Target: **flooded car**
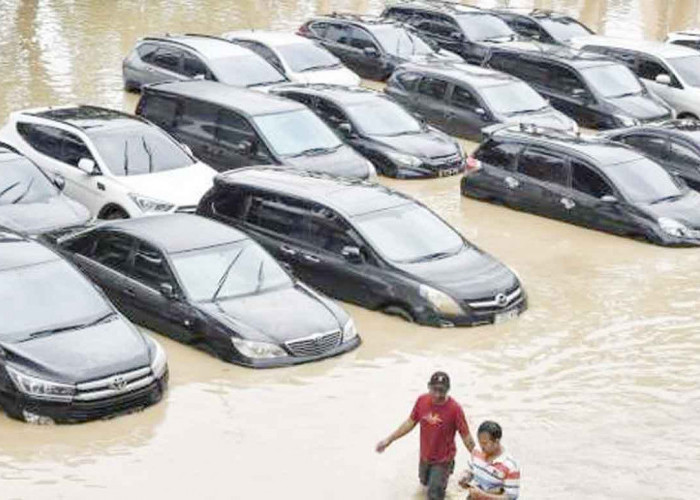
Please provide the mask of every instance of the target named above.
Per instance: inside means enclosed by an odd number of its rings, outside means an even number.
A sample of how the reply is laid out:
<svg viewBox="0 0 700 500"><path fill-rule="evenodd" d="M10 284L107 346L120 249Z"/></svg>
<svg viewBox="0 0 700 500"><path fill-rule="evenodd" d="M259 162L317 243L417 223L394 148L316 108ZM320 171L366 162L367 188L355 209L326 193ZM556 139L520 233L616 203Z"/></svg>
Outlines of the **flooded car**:
<svg viewBox="0 0 700 500"><path fill-rule="evenodd" d="M700 193L690 189L654 161L628 146L603 139L538 130L533 127L506 127L491 132L469 160L461 185L462 195L481 200L500 203L512 208L619 235L638 238L666 246L700 246Z"/></svg>
<svg viewBox="0 0 700 500"><path fill-rule="evenodd" d="M156 341L144 335L116 311L104 295L70 264L43 245L14 234L0 231L0 390L0 404L9 417L33 423L71 423L107 417L144 408L161 400L167 385L168 369L165 352Z"/></svg>
<svg viewBox="0 0 700 500"><path fill-rule="evenodd" d="M463 172L465 156L460 145L456 140L434 128L425 125L400 105L382 93L359 87L344 87L318 84L314 85L290 85L277 88L272 92L306 105L325 121L345 142L372 162L379 173L388 177L416 179L454 175Z"/></svg>
<svg viewBox="0 0 700 500"><path fill-rule="evenodd" d="M59 248L103 289L121 311L133 321L184 343L200 347L225 361L256 368L283 366L318 360L346 352L359 346L360 340L352 318L334 302L294 279L260 246L240 231L195 215L175 214L163 216L108 223L61 240Z"/></svg>
<svg viewBox="0 0 700 500"><path fill-rule="evenodd" d="M499 8L491 11L506 22L520 36L545 43L558 44L568 44L572 38L594 35L594 31L577 19L559 12L543 9Z"/></svg>
<svg viewBox="0 0 700 500"><path fill-rule="evenodd" d="M579 129L575 121L556 109L530 86L521 80L503 72L461 63L435 65L405 65L396 70L387 83L385 92L406 107L436 127L452 135L477 141L481 140L481 132L484 127L500 123L529 123L554 129L575 132Z"/></svg>
<svg viewBox="0 0 700 500"><path fill-rule="evenodd" d="M527 308L526 295L517 276L505 265L472 244L425 206L404 195L376 184L270 167L258 167L229 172L218 177L214 187L201 201L198 213L231 225L248 233L280 260L288 264L300 278L333 297L430 326L466 326L502 322L516 317Z"/></svg>

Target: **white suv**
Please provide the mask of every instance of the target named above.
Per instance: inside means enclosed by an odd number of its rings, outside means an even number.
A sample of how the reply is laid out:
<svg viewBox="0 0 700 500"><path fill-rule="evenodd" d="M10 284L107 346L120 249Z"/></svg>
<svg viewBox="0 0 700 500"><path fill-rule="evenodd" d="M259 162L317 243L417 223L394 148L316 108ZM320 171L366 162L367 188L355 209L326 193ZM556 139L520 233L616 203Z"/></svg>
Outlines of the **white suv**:
<svg viewBox="0 0 700 500"><path fill-rule="evenodd" d="M123 218L179 211L194 211L202 195L212 186L216 171L193 157L188 148L178 143L165 132L144 119L113 110L90 106L67 106L19 111L11 114L7 124L0 131L0 140L12 146L35 162L45 171L61 175L65 180L65 193L87 207L94 216L105 219Z"/></svg>

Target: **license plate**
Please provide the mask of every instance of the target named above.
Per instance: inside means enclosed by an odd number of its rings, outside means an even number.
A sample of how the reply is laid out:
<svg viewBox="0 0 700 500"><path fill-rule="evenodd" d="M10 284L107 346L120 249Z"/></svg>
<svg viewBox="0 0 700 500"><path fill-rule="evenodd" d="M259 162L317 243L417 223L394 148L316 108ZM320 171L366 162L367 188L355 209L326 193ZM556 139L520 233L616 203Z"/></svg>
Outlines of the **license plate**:
<svg viewBox="0 0 700 500"><path fill-rule="evenodd" d="M506 322L511 320L515 318L519 315L519 309L514 309L508 311L496 314L494 318L494 324L498 324Z"/></svg>
<svg viewBox="0 0 700 500"><path fill-rule="evenodd" d="M438 171L438 173L439 177L443 177L452 176L457 174L461 171L459 167L453 167L455 168L442 169Z"/></svg>

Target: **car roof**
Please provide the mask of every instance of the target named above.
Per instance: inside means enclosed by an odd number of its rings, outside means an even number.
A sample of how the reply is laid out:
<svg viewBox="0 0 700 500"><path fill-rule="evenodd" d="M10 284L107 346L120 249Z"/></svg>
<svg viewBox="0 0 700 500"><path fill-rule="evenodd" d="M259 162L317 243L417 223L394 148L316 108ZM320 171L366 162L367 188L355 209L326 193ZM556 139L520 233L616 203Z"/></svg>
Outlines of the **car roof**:
<svg viewBox="0 0 700 500"><path fill-rule="evenodd" d="M664 43L655 41L620 38L597 35L592 35L583 37L577 37L571 40L582 46L590 45L626 49L645 53L664 58L671 58L698 55L696 50L680 45Z"/></svg>
<svg viewBox="0 0 700 500"><path fill-rule="evenodd" d="M165 215L141 217L107 222L102 224L96 229L113 229L147 242L170 254L210 247L245 240L248 236L236 229L206 218L190 214L177 213Z"/></svg>
<svg viewBox="0 0 700 500"><path fill-rule="evenodd" d="M474 13L479 13L495 15L488 10L480 8L476 6L463 4L457 1L442 0L426 0L424 1L410 1L403 3L398 3L387 7L389 8L406 8L419 10L436 11L456 15Z"/></svg>
<svg viewBox="0 0 700 500"><path fill-rule="evenodd" d="M501 85L505 83L521 81L518 78L503 72L496 70L459 62L440 62L436 63L410 63L402 65L400 68L409 71L415 71L424 74L437 75L465 82L475 87L488 87Z"/></svg>
<svg viewBox="0 0 700 500"><path fill-rule="evenodd" d="M62 260L59 256L48 248L41 244L0 227L0 271L3 271L48 262Z"/></svg>
<svg viewBox="0 0 700 500"><path fill-rule="evenodd" d="M303 105L294 101L277 96L235 87L217 82L202 80L190 80L192 81L170 82L146 86L146 93L152 90L207 102L220 106L240 111L252 116L256 116L305 109Z"/></svg>
<svg viewBox="0 0 700 500"><path fill-rule="evenodd" d="M291 84L281 85L272 91L294 91L308 95L312 95L326 98L343 105L349 105L366 102L369 100L379 98L387 98L386 94L370 89L362 87L352 87L334 84L316 83L307 84L301 83L293 83Z"/></svg>
<svg viewBox="0 0 700 500"><path fill-rule="evenodd" d="M405 195L378 184L352 179L332 177L327 175L282 167L260 166L233 170L219 175L215 182L220 185L243 185L260 188L321 203L352 218L361 215L413 203L416 202Z"/></svg>
<svg viewBox="0 0 700 500"><path fill-rule="evenodd" d="M252 29L250 30L240 30L228 32L223 35L226 38L238 38L248 40L258 41L272 47L301 43L309 44L310 45L314 43L312 40L294 33L280 31L258 30Z"/></svg>
<svg viewBox="0 0 700 500"><path fill-rule="evenodd" d="M378 16L343 12L332 12L332 13L319 16L309 20L312 22L322 22L343 21L370 29L377 26L403 26L403 24L395 20Z"/></svg>
<svg viewBox="0 0 700 500"><path fill-rule="evenodd" d="M493 53L502 52L506 52L537 56L579 68L598 66L602 64L622 64L618 61L597 53L579 50L570 47L543 43L534 41L515 41L513 42L504 42L492 47Z"/></svg>
<svg viewBox="0 0 700 500"><path fill-rule="evenodd" d="M156 36L143 38L140 42L156 41L169 42L185 46L198 52L209 59L216 59L226 57L245 55L250 54L250 50L232 43L224 38L208 35L194 34L168 35L162 36Z"/></svg>
<svg viewBox="0 0 700 500"><path fill-rule="evenodd" d="M75 106L68 106L45 108L24 112L24 114L50 120L61 122L83 130L99 128L114 128L126 126L141 125L148 125L148 122L137 116L127 114L120 111L88 105L79 105Z"/></svg>
<svg viewBox="0 0 700 500"><path fill-rule="evenodd" d="M661 122L651 123L623 129L619 129L619 134L614 131L610 131L607 135L614 136L628 134L631 132L649 132L660 131L665 132L669 135L682 136L692 140L694 142L700 141L700 121L696 120L682 119L676 119L674 120L668 120Z"/></svg>

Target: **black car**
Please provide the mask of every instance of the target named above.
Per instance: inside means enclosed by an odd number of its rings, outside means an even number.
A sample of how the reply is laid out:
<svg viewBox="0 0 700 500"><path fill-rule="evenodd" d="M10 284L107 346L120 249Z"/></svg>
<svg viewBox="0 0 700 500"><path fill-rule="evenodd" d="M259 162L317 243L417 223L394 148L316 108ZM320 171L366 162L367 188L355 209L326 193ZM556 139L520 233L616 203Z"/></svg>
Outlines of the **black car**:
<svg viewBox="0 0 700 500"><path fill-rule="evenodd" d="M386 95L369 89L321 84L283 86L273 92L305 104L319 116L349 144L373 163L379 173L390 177L409 178L441 177L463 172L465 156L459 143L447 135L433 128L426 126Z"/></svg>
<svg viewBox="0 0 700 500"><path fill-rule="evenodd" d="M608 132L605 135L608 139L624 143L637 149L645 154L664 167L673 174L681 177L693 189L700 191L700 121L694 120L672 120L662 123L616 130Z"/></svg>
<svg viewBox="0 0 700 500"><path fill-rule="evenodd" d="M572 38L592 35L596 33L579 21L567 15L553 11L540 9L529 10L525 9L493 9L493 13L505 21L512 29L522 37L536 40L544 43L559 44L567 44Z"/></svg>
<svg viewBox="0 0 700 500"><path fill-rule="evenodd" d="M317 41L342 61L345 65L364 78L382 81L389 77L396 67L407 62L450 60L460 60L457 55L441 51L437 52L408 26L387 19L349 14L334 13L330 15L312 19L304 23L296 33Z"/></svg>
<svg viewBox="0 0 700 500"><path fill-rule="evenodd" d="M385 92L412 111L423 117L430 123L449 134L479 141L482 128L499 123L530 123L576 133L578 127L575 121L555 109L539 94L526 83L508 74L463 63L448 63L440 65L406 65L399 68L388 81Z"/></svg>
<svg viewBox="0 0 700 500"><path fill-rule="evenodd" d="M518 35L505 22L492 12L473 6L465 5L450 1L429 0L431 1L412 1L391 5L384 10L382 17L399 21L413 26L420 35L446 50L458 54L467 62L480 64L487 55L492 45L518 39Z"/></svg>
<svg viewBox="0 0 700 500"><path fill-rule="evenodd" d="M144 88L135 112L166 130L181 142L188 145L195 155L219 171L255 164L275 164L347 177L368 178L376 176L376 171L371 163L342 142L315 114L299 103L276 96L205 81L193 81L152 85Z"/></svg>
<svg viewBox="0 0 700 500"><path fill-rule="evenodd" d="M661 245L676 246L700 245L700 194L687 188L683 182L675 178L655 162L628 146L602 139L539 130L533 127L507 128L492 131L487 139L468 160L468 167L461 184L462 194L473 198L499 203L513 208L620 235L644 239Z"/></svg>
<svg viewBox="0 0 700 500"><path fill-rule="evenodd" d="M294 279L261 247L241 232L204 218L187 214L173 214L108 223L61 240L58 247L67 255L108 294L118 308L133 321L184 343L195 345L229 362L256 368L292 365L337 355L356 348L360 342L353 320L335 303Z"/></svg>
<svg viewBox="0 0 700 500"><path fill-rule="evenodd" d="M0 405L10 417L33 423L68 423L106 417L146 407L160 400L167 386L168 372L165 352L155 341L145 336L117 312L103 294L69 263L41 244L10 232L0 231L0 369Z"/></svg>
<svg viewBox="0 0 700 500"><path fill-rule="evenodd" d="M502 44L492 50L484 64L488 67L509 73L525 81L551 102L552 106L574 119L580 126L598 129L607 129L630 126L646 122L672 118L673 110L655 95L649 92L639 79L623 64L600 55L559 46L534 42L519 42L512 44Z"/></svg>
<svg viewBox="0 0 700 500"><path fill-rule="evenodd" d="M0 226L14 231L32 235L86 224L92 218L86 207L62 194L66 181L59 175L50 178L33 162L9 146L0 142Z"/></svg>
<svg viewBox="0 0 700 500"><path fill-rule="evenodd" d="M526 297L518 278L509 268L467 241L457 232L422 204L381 185L271 167L238 169L218 176L212 189L201 201L198 212L244 230L282 261L288 263L300 278L335 298L432 326L463 326L501 322L515 317L526 308Z"/></svg>

